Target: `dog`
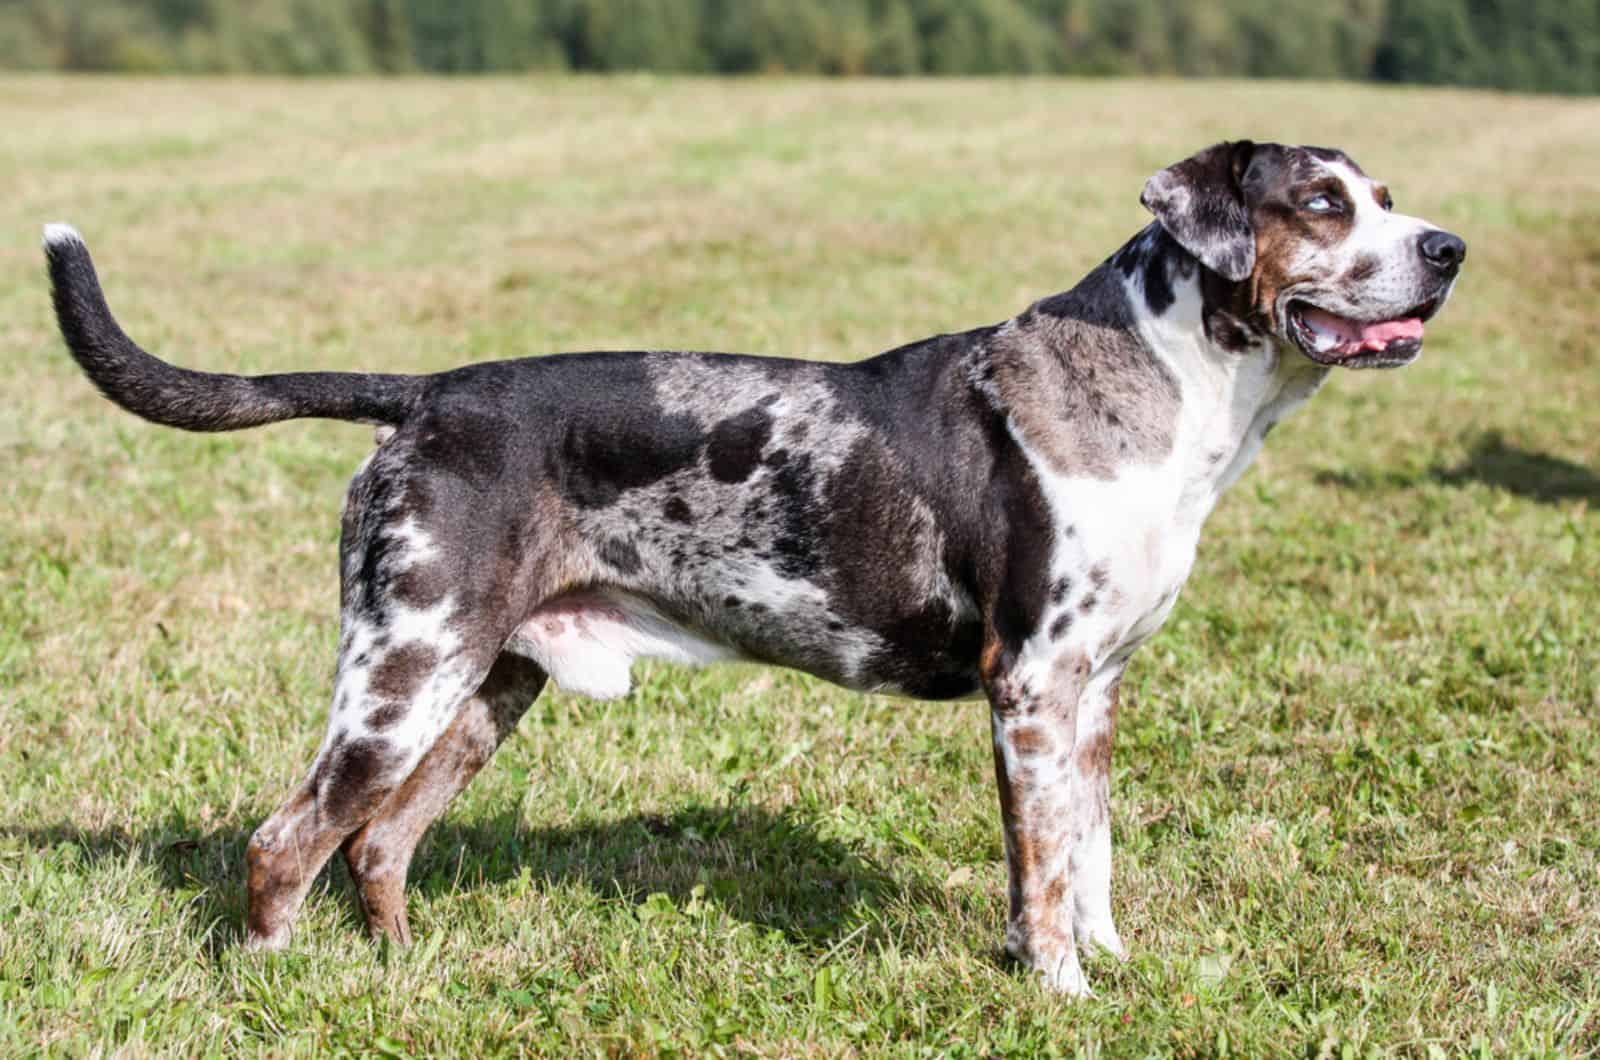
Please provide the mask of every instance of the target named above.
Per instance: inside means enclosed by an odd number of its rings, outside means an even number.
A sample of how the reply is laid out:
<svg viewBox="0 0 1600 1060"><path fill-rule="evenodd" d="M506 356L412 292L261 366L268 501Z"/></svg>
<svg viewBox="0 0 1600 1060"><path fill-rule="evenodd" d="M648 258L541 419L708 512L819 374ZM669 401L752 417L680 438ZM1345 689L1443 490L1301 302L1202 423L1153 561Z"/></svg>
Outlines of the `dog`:
<svg viewBox="0 0 1600 1060"><path fill-rule="evenodd" d="M1132 653L1161 627L1191 569L1201 528L1220 495L1244 472L1273 426L1320 388L1332 369L1400 367L1419 356L1425 323L1450 295L1466 252L1460 237L1393 210L1388 190L1338 150L1241 141L1217 144L1150 177L1140 200L1156 218L1077 285L1000 324L927 339L851 364L673 352L566 354L474 365L427 376L318 372L247 377L180 370L142 351L113 320L83 240L68 225L47 226L44 241L56 313L68 350L106 398L146 420L192 431L235 430L305 416L377 424L377 444L351 481L341 514L341 628L330 722L309 773L247 847L247 947L281 949L315 873L341 849L373 935L409 942L403 887L422 833L485 764L550 678L567 690L603 699L628 693L632 660L647 656L694 664L737 658L799 669L852 689L932 700L987 696L1009 876L1006 952L1066 995L1088 993L1079 951L1126 956L1111 910L1110 762L1119 683Z"/></svg>

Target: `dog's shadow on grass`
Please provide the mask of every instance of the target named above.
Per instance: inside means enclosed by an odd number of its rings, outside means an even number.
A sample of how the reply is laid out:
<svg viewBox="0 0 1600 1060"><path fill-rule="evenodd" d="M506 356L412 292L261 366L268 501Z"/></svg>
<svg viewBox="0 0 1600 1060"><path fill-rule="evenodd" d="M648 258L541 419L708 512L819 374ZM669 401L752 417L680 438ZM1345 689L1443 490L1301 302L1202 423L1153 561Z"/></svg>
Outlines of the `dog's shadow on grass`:
<svg viewBox="0 0 1600 1060"><path fill-rule="evenodd" d="M426 898L527 876L537 886L577 884L600 897L638 905L654 894L666 894L680 907L697 894L746 924L780 932L795 944L827 946L891 904L924 898L935 889L915 882L902 882L837 839L820 834L815 824L797 815L754 808L696 804L665 815L644 814L571 826L522 830L510 812L488 822L445 818L426 838L411 871L410 893Z"/></svg>
<svg viewBox="0 0 1600 1060"><path fill-rule="evenodd" d="M1577 500L1600 506L1600 474L1580 464L1549 454L1530 450L1509 442L1496 430L1478 436L1464 460L1453 466L1436 465L1421 473L1324 471L1315 476L1318 483L1365 491L1412 488L1426 481L1451 486L1481 483L1548 505Z"/></svg>
<svg viewBox="0 0 1600 1060"><path fill-rule="evenodd" d="M413 865L407 891L415 918L416 903L524 880L536 888L578 884L600 898L635 908L655 894L667 894L680 909L697 896L747 924L778 932L800 948L825 948L895 905L924 904L940 890L927 882L902 882L800 817L753 808L690 805L668 815L637 814L613 820L537 829L522 827L511 812L482 821L448 816L425 836ZM83 873L130 860L155 867L158 883L190 906L199 941L215 954L240 942L245 908L243 877L248 828L206 828L172 819L140 831L84 830L67 824L30 829L0 826L0 837L67 859ZM333 891L348 904L350 930L365 932L342 860L337 854L312 891Z"/></svg>

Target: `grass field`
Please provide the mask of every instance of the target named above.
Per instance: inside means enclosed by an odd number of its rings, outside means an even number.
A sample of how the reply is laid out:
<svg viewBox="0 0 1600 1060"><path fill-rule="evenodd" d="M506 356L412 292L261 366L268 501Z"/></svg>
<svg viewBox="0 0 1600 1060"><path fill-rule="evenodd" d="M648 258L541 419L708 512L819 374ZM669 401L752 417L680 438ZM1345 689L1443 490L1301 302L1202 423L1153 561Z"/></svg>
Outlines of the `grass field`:
<svg viewBox="0 0 1600 1060"><path fill-rule="evenodd" d="M231 1053L1126 1055L1592 1054L1600 1051L1600 349L1600 107L1595 102L1315 85L1052 82L879 83L604 81L209 82L0 80L0 369L7 396L0 456L0 1054ZM1136 197L1145 175L1211 141L1239 135L1341 145L1392 186L1401 207L1459 231L1472 247L1464 278L1413 369L1340 377L1284 427L1212 519L1178 611L1129 671L1115 760L1116 910L1132 962L1089 961L1097 1001L1065 1003L999 963L1005 880L985 707L860 697L786 671L644 667L634 696L605 706L550 692L425 843L412 872L412 951L367 943L341 866L313 889L290 953L265 958L240 952L244 842L300 775L322 735L336 632L335 542L342 484L372 443L366 428L301 422L230 436L179 435L115 411L79 376L54 334L36 238L42 221L71 220L86 234L122 323L150 348L187 366L247 371L331 366L417 371L558 349L673 345L851 359L924 335L998 320L1071 283L1146 221Z"/></svg>

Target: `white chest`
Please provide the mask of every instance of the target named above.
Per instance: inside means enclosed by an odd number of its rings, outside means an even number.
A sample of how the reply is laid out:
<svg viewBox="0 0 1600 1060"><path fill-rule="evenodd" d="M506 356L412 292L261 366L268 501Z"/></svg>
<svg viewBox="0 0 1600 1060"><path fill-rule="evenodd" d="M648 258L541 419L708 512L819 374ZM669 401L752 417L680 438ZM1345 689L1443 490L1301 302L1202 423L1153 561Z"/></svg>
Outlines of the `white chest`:
<svg viewBox="0 0 1600 1060"><path fill-rule="evenodd" d="M1164 623L1193 567L1201 528L1223 492L1249 467L1270 427L1314 393L1324 373L1304 371L1300 364L1269 356L1239 360L1222 374L1203 364L1183 373L1183 404L1172 450L1160 462L1128 464L1109 478L1061 474L1014 433L1031 462L1051 511L1055 541L1051 563L1052 589L1040 627L1028 650L1042 661L1068 649L1087 654L1095 671L1120 664Z"/></svg>

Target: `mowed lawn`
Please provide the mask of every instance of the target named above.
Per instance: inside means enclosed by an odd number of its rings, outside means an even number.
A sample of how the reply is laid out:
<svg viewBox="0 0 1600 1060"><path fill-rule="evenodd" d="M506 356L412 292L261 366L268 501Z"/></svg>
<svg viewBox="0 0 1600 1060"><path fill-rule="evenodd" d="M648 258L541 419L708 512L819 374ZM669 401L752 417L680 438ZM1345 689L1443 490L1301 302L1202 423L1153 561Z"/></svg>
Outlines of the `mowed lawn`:
<svg viewBox="0 0 1600 1060"><path fill-rule="evenodd" d="M556 80L254 82L248 81L0 80L0 468L0 1054L381 1054L1149 1055L1586 1054L1600 1049L1600 107L1595 102L1303 83ZM1132 961L1088 960L1097 1000L1067 1003L999 961L1006 888L985 707L860 696L787 671L642 665L631 697L603 705L550 691L423 845L411 877L414 949L394 952L366 941L342 865L323 875L285 955L241 952L244 844L306 768L323 731L337 629L336 518L346 478L372 445L368 428L302 421L238 435L190 436L138 422L95 395L55 335L37 241L42 222L67 219L87 236L114 308L135 338L182 365L240 372L338 366L412 372L565 349L685 347L852 359L929 334L997 321L1074 282L1147 220L1136 198L1146 175L1212 141L1243 136L1339 145L1392 185L1399 206L1456 230L1471 244L1465 275L1414 368L1340 376L1288 423L1210 521L1191 582L1165 631L1134 659L1114 759L1115 909Z"/></svg>

